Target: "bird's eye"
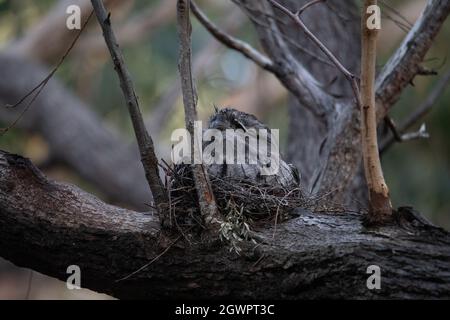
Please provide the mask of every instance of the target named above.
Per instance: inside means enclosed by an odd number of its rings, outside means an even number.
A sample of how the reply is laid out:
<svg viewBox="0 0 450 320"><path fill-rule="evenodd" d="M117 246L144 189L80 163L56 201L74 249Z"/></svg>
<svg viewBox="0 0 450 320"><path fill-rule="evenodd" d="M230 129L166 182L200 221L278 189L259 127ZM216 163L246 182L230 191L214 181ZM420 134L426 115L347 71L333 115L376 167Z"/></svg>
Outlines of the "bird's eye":
<svg viewBox="0 0 450 320"><path fill-rule="evenodd" d="M233 121L233 122L235 125L237 127L245 131L247 131L247 129L242 122L234 118Z"/></svg>

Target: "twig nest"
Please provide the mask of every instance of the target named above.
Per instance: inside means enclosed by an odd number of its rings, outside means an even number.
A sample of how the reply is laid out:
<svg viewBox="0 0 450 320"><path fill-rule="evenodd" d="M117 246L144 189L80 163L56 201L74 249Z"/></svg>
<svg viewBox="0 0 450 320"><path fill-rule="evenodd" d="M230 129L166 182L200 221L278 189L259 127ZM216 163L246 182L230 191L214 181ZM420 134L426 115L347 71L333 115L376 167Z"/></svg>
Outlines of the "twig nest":
<svg viewBox="0 0 450 320"><path fill-rule="evenodd" d="M216 129L215 138L203 143L204 154L208 147L213 150L210 157L216 157L223 146L224 157L221 162L206 164L216 201L220 211L226 220L241 221L244 228L249 221L264 220L279 221L286 218L293 209L305 205L307 201L300 187L300 180L297 170L291 165L282 160L278 150L278 138L273 131L259 121L252 115L229 108L219 110L209 120L208 129ZM178 222L189 224L199 222L194 213L199 209L187 210L185 208L197 208L198 202L190 165L186 164L179 164L170 170L171 209ZM269 143L267 158L261 157L261 151L260 147L266 137ZM234 146L233 153L226 155L226 147ZM241 131L232 137L226 131ZM215 148L210 148L213 141L217 141ZM246 161L242 162L242 151ZM222 139L222 144L218 143L217 139ZM239 150L244 146L246 151ZM229 140L234 138L234 143ZM180 221L180 215L184 217Z"/></svg>

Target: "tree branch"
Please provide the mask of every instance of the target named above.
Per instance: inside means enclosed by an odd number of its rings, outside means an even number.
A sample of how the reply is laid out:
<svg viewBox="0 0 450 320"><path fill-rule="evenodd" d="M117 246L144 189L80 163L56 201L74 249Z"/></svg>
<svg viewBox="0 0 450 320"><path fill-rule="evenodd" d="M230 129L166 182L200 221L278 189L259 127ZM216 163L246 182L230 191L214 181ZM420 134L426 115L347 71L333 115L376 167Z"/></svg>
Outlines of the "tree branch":
<svg viewBox="0 0 450 320"><path fill-rule="evenodd" d="M299 16L302 12L302 8L296 13L291 12L291 11L276 1L274 0L268 0L271 4L280 10L296 23L309 39L317 45L320 49L330 60L342 74L346 77L350 84L352 88L356 103L358 107L361 105L358 84L357 84L355 76L345 68L331 51L310 31L302 21Z"/></svg>
<svg viewBox="0 0 450 320"><path fill-rule="evenodd" d="M377 0L365 0L362 10L361 29L362 40L361 67L361 103L360 107L361 115L361 135L364 169L369 195L369 205L368 222L376 224L384 223L391 220L392 216L392 206L390 200L388 187L385 181L381 164L378 147L375 96L375 80L378 30L375 28L370 29L368 25L370 14L368 10L370 6L377 6Z"/></svg>
<svg viewBox="0 0 450 320"><path fill-rule="evenodd" d="M211 231L216 232L220 226L221 220L210 183L207 171L203 165L195 163L203 149L201 143L197 141L199 145L195 145L196 141L194 137L194 123L197 119L197 113L196 109L197 101L197 96L192 72L191 59L191 35L192 27L190 21L190 0L178 0L177 5L177 19L179 43L179 69L185 114L185 119L186 127L193 141L191 143L191 150L193 156L191 168L198 197L198 201L202 217L205 223Z"/></svg>
<svg viewBox="0 0 450 320"><path fill-rule="evenodd" d="M327 0L312 0L301 7L295 14L295 15L299 16L305 11L309 8L319 3L325 2Z"/></svg>
<svg viewBox="0 0 450 320"><path fill-rule="evenodd" d="M383 142L380 148L380 153L384 152L396 141L406 141L403 137L404 133L408 130L428 114L438 99L444 92L447 87L450 83L450 69L438 82L434 87L432 91L423 103L398 126L397 130L397 136L393 135Z"/></svg>
<svg viewBox="0 0 450 320"><path fill-rule="evenodd" d="M191 7L192 11L202 25L220 42L224 44L228 47L241 53L246 57L251 60L263 69L268 70L266 71L274 72L274 66L271 60L248 44L238 39L231 36L225 32L221 30L208 19L208 18L195 3L194 1L191 1Z"/></svg>
<svg viewBox="0 0 450 320"><path fill-rule="evenodd" d="M140 152L141 160L149 186L152 192L154 200L160 215L160 220L163 225L169 220L164 216L167 212L166 208L168 204L168 197L159 175L158 161L154 149L153 141L146 129L140 110L138 101L130 75L127 69L121 52L111 26L110 15L107 14L104 6L102 0L92 0L92 4L99 23L102 28L104 37L112 58L128 108Z"/></svg>
<svg viewBox="0 0 450 320"><path fill-rule="evenodd" d="M345 298L349 299L406 298L448 299L450 295L450 277L448 271L450 256L450 236L447 232L429 225L406 208L399 212L399 221L403 227L389 226L372 231L362 228L357 214L338 215L299 212L300 217L278 225L273 239L274 227L262 228L258 235L264 241L257 246L245 243L240 257L230 253L226 246L190 244L181 240L173 245L175 239L169 239L160 234L158 221L154 214L135 212L111 206L71 185L56 183L47 179L27 159L0 151L0 255L20 266L27 267L65 281L69 276L66 272L68 265L78 265L81 269L81 286L125 299L205 299L213 297L219 299L282 299ZM367 290L367 267L374 264L381 266L382 282L381 290ZM135 273L125 281L118 280Z"/></svg>
<svg viewBox="0 0 450 320"><path fill-rule="evenodd" d="M421 69L420 65L432 44L442 25L450 12L450 1L433 0L429 0L421 16L416 22L405 38L400 46L386 64L377 78L376 85L377 109L377 120L380 122L399 98L402 91L413 79Z"/></svg>
<svg viewBox="0 0 450 320"><path fill-rule="evenodd" d="M116 36L122 48L138 43L151 37L151 35L161 27L166 24L172 23L175 17L175 13L173 9L173 4L169 1L160 1L159 5L152 5L135 15L131 16L129 20L117 27ZM104 52L105 48L103 38L95 33L84 38L79 44L76 49L76 52L85 56L97 55Z"/></svg>
<svg viewBox="0 0 450 320"><path fill-rule="evenodd" d="M336 100L324 90L324 86L294 57L289 48L287 37L283 36L279 29L278 22L273 15L271 7L267 1L245 0L234 0L247 14L253 22L258 33L262 46L275 66L274 72L281 83L314 115L323 123L327 124L332 121L333 115L336 109Z"/></svg>

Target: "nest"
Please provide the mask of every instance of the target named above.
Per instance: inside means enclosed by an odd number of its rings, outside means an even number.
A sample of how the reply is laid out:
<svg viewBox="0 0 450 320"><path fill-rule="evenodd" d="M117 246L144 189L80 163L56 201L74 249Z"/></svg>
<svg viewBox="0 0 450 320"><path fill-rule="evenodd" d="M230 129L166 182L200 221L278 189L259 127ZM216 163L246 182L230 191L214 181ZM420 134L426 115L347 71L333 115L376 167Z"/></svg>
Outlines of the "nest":
<svg viewBox="0 0 450 320"><path fill-rule="evenodd" d="M277 185L270 185L258 183L244 179L229 177L223 178L210 175L211 184L218 208L225 221L232 219L239 219L242 223L249 224L276 223L290 218L294 209L300 207L310 207L311 203L300 186L284 187ZM177 165L173 168L166 170L170 178L168 183L170 195L170 203L171 215L179 225L189 226L195 224L201 224L197 195L193 179L191 170L189 165Z"/></svg>
<svg viewBox="0 0 450 320"><path fill-rule="evenodd" d="M323 207L323 203L331 193L315 197L308 196L299 184L286 187L257 183L253 181L228 177L224 179L210 174L210 179L213 191L219 211L223 218L220 228L219 236L222 241L228 243L230 250L239 254L241 250L241 243L248 240L255 242L255 229L270 224L275 225L275 231L277 223L298 215L295 209L301 208L316 212L322 211L331 212L344 212L349 211L340 205ZM199 233L204 228L200 213L197 194L190 165L176 165L172 168L165 164L166 175L169 179L166 183L170 197L170 216L178 229L187 240L193 239L193 231L198 229Z"/></svg>

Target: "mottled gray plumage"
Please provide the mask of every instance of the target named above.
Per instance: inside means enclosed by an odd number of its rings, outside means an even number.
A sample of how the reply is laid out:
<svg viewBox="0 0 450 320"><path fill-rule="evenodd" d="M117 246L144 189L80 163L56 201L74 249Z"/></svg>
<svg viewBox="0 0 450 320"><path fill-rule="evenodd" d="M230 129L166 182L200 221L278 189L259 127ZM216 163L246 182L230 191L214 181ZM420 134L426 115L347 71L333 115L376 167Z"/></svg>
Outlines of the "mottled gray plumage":
<svg viewBox="0 0 450 320"><path fill-rule="evenodd" d="M279 185L286 188L298 186L300 179L299 174L296 168L282 160L280 155L279 164L279 170L277 174L273 175L260 175L264 165L258 158L257 164L224 164L213 164L208 167L208 171L210 175L222 178L230 177L248 180L257 183L263 183L271 185ZM270 130L266 125L262 123L253 115L230 108L225 108L220 110L216 110L214 114L209 118L208 129L217 129L223 131L227 129L240 129L247 133L251 129L255 129L258 134L258 129L265 129L269 131L270 138ZM249 152L253 152L257 153L257 149L253 148L248 148L248 138L245 142ZM224 149L226 144L224 134Z"/></svg>

